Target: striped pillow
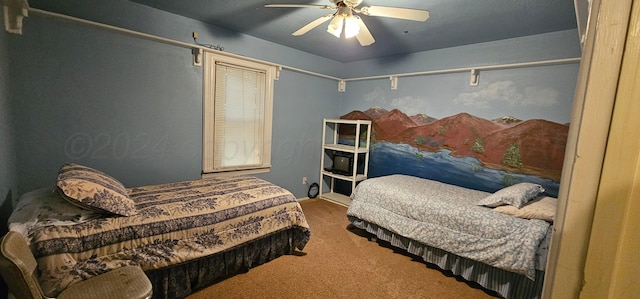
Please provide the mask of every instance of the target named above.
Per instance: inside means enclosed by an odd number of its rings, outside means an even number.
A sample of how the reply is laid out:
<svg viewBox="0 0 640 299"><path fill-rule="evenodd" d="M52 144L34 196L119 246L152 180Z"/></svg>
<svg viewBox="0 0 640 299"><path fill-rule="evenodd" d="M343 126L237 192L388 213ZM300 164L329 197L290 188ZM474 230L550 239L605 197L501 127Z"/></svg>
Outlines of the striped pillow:
<svg viewBox="0 0 640 299"><path fill-rule="evenodd" d="M92 168L72 163L67 163L61 167L57 179L57 186L60 194L69 202L82 208L124 216L131 216L137 214L137 210L134 203L129 197L126 188L116 179L102 172Z"/></svg>

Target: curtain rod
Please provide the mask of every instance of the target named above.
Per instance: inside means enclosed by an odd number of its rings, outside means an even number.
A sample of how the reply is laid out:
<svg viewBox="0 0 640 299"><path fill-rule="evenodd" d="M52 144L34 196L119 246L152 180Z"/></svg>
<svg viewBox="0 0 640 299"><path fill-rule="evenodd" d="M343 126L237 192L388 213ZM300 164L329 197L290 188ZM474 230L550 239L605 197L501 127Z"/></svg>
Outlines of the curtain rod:
<svg viewBox="0 0 640 299"><path fill-rule="evenodd" d="M216 50L195 44L188 43L145 33L124 28L101 23L79 18L66 15L29 7L29 11L38 14L77 22L124 33L154 41L186 48L198 49L232 57L239 58L251 61L274 66L278 68L283 68L297 72L339 81L340 78L330 76L305 70L284 65L281 65L266 61L227 52Z"/></svg>
<svg viewBox="0 0 640 299"><path fill-rule="evenodd" d="M211 49L207 47L175 40L145 33L124 28L87 20L62 14L47 11L29 7L28 10L35 13L91 25L136 36L155 41L191 49L199 49L205 51L215 52L222 55L249 60L255 62L276 66L279 69L283 68L289 70L314 76L338 81L343 92L345 82L350 81L357 81L388 78L393 78L414 76L443 74L484 70L491 70L513 68L518 68L536 66L542 66L562 64L576 63L580 62L580 58L570 58L550 60L527 62L486 66L482 66L458 68L428 71L373 76L365 77L348 78L344 79L309 71L302 69L274 63L231 53Z"/></svg>

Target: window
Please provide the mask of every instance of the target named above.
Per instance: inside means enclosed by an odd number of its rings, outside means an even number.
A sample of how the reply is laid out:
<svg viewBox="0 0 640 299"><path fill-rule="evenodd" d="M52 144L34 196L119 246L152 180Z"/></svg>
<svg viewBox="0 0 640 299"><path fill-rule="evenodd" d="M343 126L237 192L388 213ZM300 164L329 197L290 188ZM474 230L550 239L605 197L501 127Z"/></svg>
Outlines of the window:
<svg viewBox="0 0 640 299"><path fill-rule="evenodd" d="M204 93L203 162L203 173L238 172L252 173L266 172L270 169L273 84L275 70L274 66L222 55L206 52L205 57Z"/></svg>

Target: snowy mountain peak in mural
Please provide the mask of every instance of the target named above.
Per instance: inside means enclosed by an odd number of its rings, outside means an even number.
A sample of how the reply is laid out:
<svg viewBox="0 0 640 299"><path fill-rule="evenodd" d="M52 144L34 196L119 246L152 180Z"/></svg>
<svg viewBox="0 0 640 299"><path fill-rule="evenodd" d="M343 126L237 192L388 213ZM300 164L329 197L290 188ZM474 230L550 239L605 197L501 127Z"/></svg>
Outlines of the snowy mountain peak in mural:
<svg viewBox="0 0 640 299"><path fill-rule="evenodd" d="M370 108L362 113L364 114L371 119L376 119L381 116L389 112L389 111L383 108L379 107L374 107ZM355 113L359 111L354 111L351 113Z"/></svg>
<svg viewBox="0 0 640 299"><path fill-rule="evenodd" d="M429 116L425 114L417 114L415 115L410 117L411 121L412 119L416 125L424 125L429 124L433 122L437 121L437 119Z"/></svg>
<svg viewBox="0 0 640 299"><path fill-rule="evenodd" d="M373 107L363 112L356 110L340 117L344 119L363 119L372 121L373 132L371 138L375 148L375 143L384 143L408 145L417 151L416 156L422 159L424 155L421 151L436 153L435 152L447 151L450 156L459 158L470 157L477 159L480 167L498 170L508 173L529 175L558 182L560 178L569 126L539 119L522 120L509 116L489 120L466 113L461 113L440 119L434 118L424 114L409 116L397 109L389 111L379 107Z"/></svg>
<svg viewBox="0 0 640 299"><path fill-rule="evenodd" d="M512 116L504 116L500 118L498 118L493 120L493 122L500 123L506 125L513 125L521 122L523 121Z"/></svg>

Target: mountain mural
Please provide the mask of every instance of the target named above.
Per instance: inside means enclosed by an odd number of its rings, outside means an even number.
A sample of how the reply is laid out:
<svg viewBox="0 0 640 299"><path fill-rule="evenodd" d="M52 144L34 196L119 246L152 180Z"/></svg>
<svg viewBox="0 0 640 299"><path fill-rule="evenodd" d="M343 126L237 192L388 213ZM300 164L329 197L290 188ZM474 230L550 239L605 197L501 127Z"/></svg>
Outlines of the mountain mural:
<svg viewBox="0 0 640 299"><path fill-rule="evenodd" d="M450 151L452 156L461 157L473 157L480 161L484 167L515 173L527 174L559 181L562 168L569 126L539 119L523 120L508 116L492 120L488 120L465 113L461 113L440 119L421 114L409 116L397 109L389 111L375 106L363 112L355 110L340 117L344 119L372 120L372 142L386 142L409 145L423 151L437 152L445 149ZM350 135L347 131L339 133Z"/></svg>

